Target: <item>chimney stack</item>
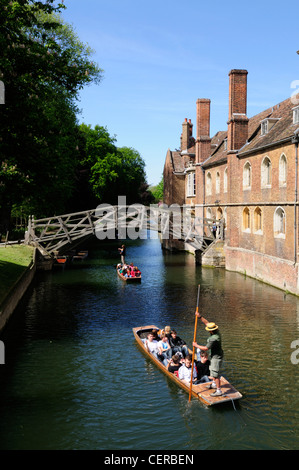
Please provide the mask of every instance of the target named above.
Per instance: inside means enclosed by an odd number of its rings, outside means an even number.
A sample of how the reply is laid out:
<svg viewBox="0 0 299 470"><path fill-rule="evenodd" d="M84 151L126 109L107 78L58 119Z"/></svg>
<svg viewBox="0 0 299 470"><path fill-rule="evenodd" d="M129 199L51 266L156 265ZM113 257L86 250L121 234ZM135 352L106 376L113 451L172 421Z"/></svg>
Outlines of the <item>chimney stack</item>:
<svg viewBox="0 0 299 470"><path fill-rule="evenodd" d="M202 98L197 100L197 129L196 152L196 163L201 163L207 159L210 156L211 152L210 124L210 99L206 99Z"/></svg>
<svg viewBox="0 0 299 470"><path fill-rule="evenodd" d="M246 142L248 138L248 119L246 114L247 112L247 70L241 70L235 69L230 71L229 76L229 105L228 128L228 137L227 144L228 151L235 152L241 148Z"/></svg>
<svg viewBox="0 0 299 470"><path fill-rule="evenodd" d="M188 120L186 117L185 120L182 125L181 144L181 151L184 151L189 149L193 144L192 140L193 124L191 123L191 119Z"/></svg>

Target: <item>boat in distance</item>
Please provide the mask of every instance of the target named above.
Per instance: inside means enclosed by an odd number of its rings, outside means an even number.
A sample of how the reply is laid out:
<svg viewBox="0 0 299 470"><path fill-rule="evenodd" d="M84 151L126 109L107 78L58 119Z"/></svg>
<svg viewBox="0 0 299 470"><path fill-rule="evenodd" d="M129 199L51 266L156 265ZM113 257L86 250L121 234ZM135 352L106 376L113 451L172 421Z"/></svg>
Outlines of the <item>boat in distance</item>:
<svg viewBox="0 0 299 470"><path fill-rule="evenodd" d="M131 276L125 276L122 272L121 265L118 265L116 269L118 275L123 281L131 283L136 283L141 282L141 272L138 270L135 275Z"/></svg>
<svg viewBox="0 0 299 470"><path fill-rule="evenodd" d="M196 398L207 406L211 406L241 399L242 397L241 393L236 390L222 375L221 378L221 387L222 395L220 396L212 397L211 394L213 390L208 387L213 382L201 383L203 384L192 385L192 396ZM138 345L142 350L143 353L148 357L172 380L179 386L189 393L190 387L182 381L173 373L168 371L167 367L165 367L161 361L148 351L143 341L152 330L159 330L159 328L154 325L147 325L133 328L133 333ZM193 352L189 349L190 355Z"/></svg>

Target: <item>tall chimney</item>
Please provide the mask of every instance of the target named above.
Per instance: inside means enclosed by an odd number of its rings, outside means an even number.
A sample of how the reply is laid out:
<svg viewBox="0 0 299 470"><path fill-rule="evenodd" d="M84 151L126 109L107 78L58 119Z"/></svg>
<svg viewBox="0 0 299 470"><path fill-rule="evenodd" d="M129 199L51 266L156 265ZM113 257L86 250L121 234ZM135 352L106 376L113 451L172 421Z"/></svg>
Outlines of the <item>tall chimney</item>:
<svg viewBox="0 0 299 470"><path fill-rule="evenodd" d="M206 160L209 156L211 152L210 124L210 99L206 99L202 98L197 100L197 129L196 152L196 162L200 163Z"/></svg>
<svg viewBox="0 0 299 470"><path fill-rule="evenodd" d="M246 142L248 138L248 119L246 114L247 112L247 70L242 70L234 69L229 72L229 105L228 128L228 139L227 146L228 150L233 152L239 150Z"/></svg>

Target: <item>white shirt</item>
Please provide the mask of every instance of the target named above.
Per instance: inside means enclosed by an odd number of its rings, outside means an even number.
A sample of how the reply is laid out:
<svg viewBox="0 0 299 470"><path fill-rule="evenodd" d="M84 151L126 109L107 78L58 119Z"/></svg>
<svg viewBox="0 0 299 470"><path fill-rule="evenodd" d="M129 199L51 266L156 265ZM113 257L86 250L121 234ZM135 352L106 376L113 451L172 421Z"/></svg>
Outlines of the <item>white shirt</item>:
<svg viewBox="0 0 299 470"><path fill-rule="evenodd" d="M158 341L155 340L151 341L147 340L146 343L146 345L151 353L158 353Z"/></svg>
<svg viewBox="0 0 299 470"><path fill-rule="evenodd" d="M179 369L179 377L181 380L185 380L189 382L191 381L191 367L192 369L191 365L188 369L184 363ZM197 373L194 364L193 374L193 378L195 378L197 377Z"/></svg>

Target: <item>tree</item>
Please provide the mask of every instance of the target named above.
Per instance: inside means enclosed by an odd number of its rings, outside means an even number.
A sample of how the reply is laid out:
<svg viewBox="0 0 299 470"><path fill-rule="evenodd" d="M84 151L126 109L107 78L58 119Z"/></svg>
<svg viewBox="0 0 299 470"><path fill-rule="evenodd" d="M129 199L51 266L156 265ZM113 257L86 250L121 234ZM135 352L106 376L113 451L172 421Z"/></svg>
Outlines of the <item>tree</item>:
<svg viewBox="0 0 299 470"><path fill-rule="evenodd" d="M128 204L142 202L147 195L148 198L145 168L145 163L137 150L127 147L118 148L116 145L116 138L110 136L107 128L96 125L94 129L85 124L80 124L79 131L81 136L79 147L81 157L78 172L78 188L76 200L77 204L89 202L89 207L94 207L100 203L118 204L118 196L126 196Z"/></svg>
<svg viewBox="0 0 299 470"><path fill-rule="evenodd" d="M155 202L158 203L162 201L163 201L164 184L163 177L162 175L162 178L160 182L155 186L150 189L153 195L154 199Z"/></svg>
<svg viewBox="0 0 299 470"><path fill-rule="evenodd" d="M63 23L59 16L63 5L54 6L54 0L47 0L43 3L30 0L6 1L0 0L0 79L5 83L5 105L1 105L0 126L0 159L0 222L8 223L11 206L15 204L21 204L38 216L61 209L70 195L74 182L74 169L76 165L77 131L77 108L75 103L79 90L93 81L99 83L102 71L90 61L91 50L80 41L70 26Z"/></svg>

